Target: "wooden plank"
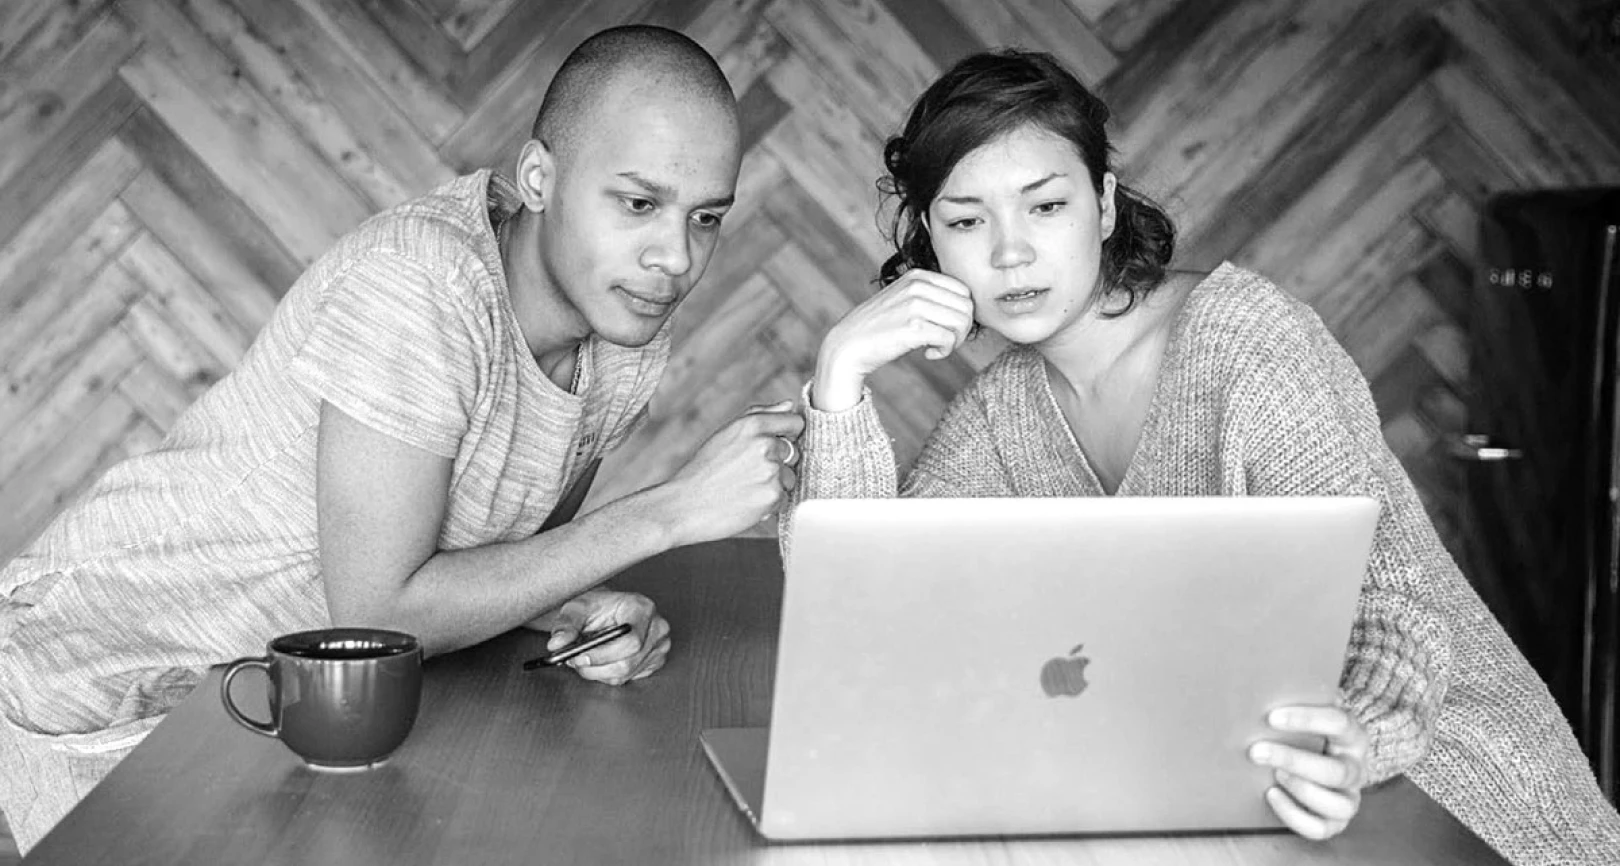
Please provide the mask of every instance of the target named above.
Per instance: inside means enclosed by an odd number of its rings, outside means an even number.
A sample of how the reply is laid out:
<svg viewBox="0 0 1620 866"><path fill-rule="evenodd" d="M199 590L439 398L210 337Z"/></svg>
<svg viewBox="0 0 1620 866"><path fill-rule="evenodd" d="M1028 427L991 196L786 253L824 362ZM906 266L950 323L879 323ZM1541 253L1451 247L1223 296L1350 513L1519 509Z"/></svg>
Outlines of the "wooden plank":
<svg viewBox="0 0 1620 866"><path fill-rule="evenodd" d="M871 224L863 235L852 234L819 205L811 192L799 183L786 178L763 204L763 210L782 230L784 235L806 252L808 256L852 304L865 300L877 291L876 279L883 260L893 249L879 237L879 232Z"/></svg>
<svg viewBox="0 0 1620 866"><path fill-rule="evenodd" d="M152 172L144 173L124 191L123 200L157 240L174 253L182 263L226 308L245 332L256 333L267 323L285 286L271 287L236 255L229 238L203 219L171 188Z"/></svg>
<svg viewBox="0 0 1620 866"><path fill-rule="evenodd" d="M1117 129L1133 127L1139 123L1148 107L1181 92L1177 87L1200 86L1196 78L1177 71L1181 64L1194 56L1195 49L1210 52L1210 47L1198 49L1207 34L1216 34L1207 45L1227 45L1229 50L1247 50L1248 42L1223 43L1219 41L1229 29L1224 19L1240 7L1252 5L1248 0L1200 0L1181 3L1175 15L1155 29L1153 38L1142 42L1119 58L1113 73L1101 81L1086 82L1110 106ZM974 3L974 0L949 0L954 3ZM1244 26L1251 31L1255 25L1251 23Z"/></svg>
<svg viewBox="0 0 1620 866"><path fill-rule="evenodd" d="M1388 419L1397 417L1410 411L1409 407L1417 405L1423 393L1444 381L1421 353L1411 346L1384 368L1382 374L1371 380L1371 392L1380 417ZM1427 444L1413 441L1411 451L1426 450ZM1388 439L1391 431L1386 424L1385 434ZM1434 437L1431 431L1427 437L1431 443ZM1399 456L1403 451L1397 450Z"/></svg>
<svg viewBox="0 0 1620 866"><path fill-rule="evenodd" d="M646 0L602 0L592 6L592 16L576 15L569 18L513 66L505 76L486 91L475 109L468 115L464 124L441 144L440 153L455 171L464 172L484 167L509 165L515 163L519 148L528 137L550 81L565 58L583 40L596 32L599 21L608 18L628 20L643 7Z"/></svg>
<svg viewBox="0 0 1620 866"><path fill-rule="evenodd" d="M0 184L6 183L25 170L42 150L56 146L58 137L72 120L76 109L92 98L116 73L119 66L137 47L136 37L120 20L105 15L66 54L42 70L24 87L0 87L0 141L7 143L0 151Z"/></svg>
<svg viewBox="0 0 1620 866"><path fill-rule="evenodd" d="M172 314L157 297L147 295L138 300L128 311L119 326L157 369L170 378L193 400L198 397L211 385L229 373L230 369L214 356L184 329L171 322Z"/></svg>
<svg viewBox="0 0 1620 866"><path fill-rule="evenodd" d="M778 359L783 365L782 375L793 382L786 393L778 392L762 395L766 400L791 399L798 403L805 385L813 377L823 332L814 328L800 315L781 315L768 322L756 337L771 357Z"/></svg>
<svg viewBox="0 0 1620 866"><path fill-rule="evenodd" d="M32 284L15 289L20 302L0 312L0 368L10 369L15 357L21 353L71 306L99 276L101 272L138 234L140 227L128 210L115 200L81 229L67 235L72 241L63 251L43 258L44 269L35 273Z"/></svg>
<svg viewBox="0 0 1620 866"><path fill-rule="evenodd" d="M401 51L433 81L448 83L460 73L464 55L454 40L445 33L421 5L411 0L359 0L359 4L367 16L382 28L391 38L397 51ZM465 106L469 101L459 96L452 84L450 92L454 101Z"/></svg>
<svg viewBox="0 0 1620 866"><path fill-rule="evenodd" d="M1094 86L1114 72L1120 62L1114 53L1082 18L1063 0L1003 0L1028 32L1040 35L1047 49L1065 63L1087 86Z"/></svg>
<svg viewBox="0 0 1620 866"><path fill-rule="evenodd" d="M765 276L757 274L724 296L723 302L705 316L697 326L689 328L674 345L660 388L675 395L696 392L719 368L735 359L739 347L749 345L766 324L786 311L789 305Z"/></svg>
<svg viewBox="0 0 1620 866"><path fill-rule="evenodd" d="M72 301L59 316L26 343L0 372L0 431L18 423L29 411L43 400L75 364L80 355L96 344L143 292L142 287L115 266L102 270L84 293Z"/></svg>
<svg viewBox="0 0 1620 866"><path fill-rule="evenodd" d="M183 0L185 14L200 27L241 72L364 198L372 209L388 208L452 177L429 142L367 79L351 66L337 62L336 48L314 22L294 5L218 0Z"/></svg>
<svg viewBox="0 0 1620 866"><path fill-rule="evenodd" d="M62 440L76 436L86 416L113 392L123 377L139 359L139 353L129 341L115 338L98 339L83 354L79 355L41 402L6 427L0 446L0 488L48 452Z"/></svg>
<svg viewBox="0 0 1620 866"><path fill-rule="evenodd" d="M119 8L154 38L121 68L122 76L164 122L178 133L225 185L258 214L299 261L307 264L326 251L337 238L370 215L371 210L330 166L284 123L275 109L255 88L233 76L231 64L214 48L205 35L163 0L125 0Z"/></svg>
<svg viewBox="0 0 1620 866"><path fill-rule="evenodd" d="M713 0L704 4L701 12L684 31L714 56L724 72L734 91L740 98L747 93L763 70L774 64L788 49L787 43L763 15L763 10L771 0Z"/></svg>
<svg viewBox="0 0 1620 866"><path fill-rule="evenodd" d="M1468 133L1513 178L1515 186L1555 186L1570 182L1568 168L1554 158L1551 143L1531 127L1471 72L1459 66L1446 66L1431 77L1430 82L1442 99L1455 123Z"/></svg>
<svg viewBox="0 0 1620 866"><path fill-rule="evenodd" d="M1236 90L1216 96L1208 113L1192 123L1174 149L1160 146L1150 167L1133 158L1126 176L1150 178L1149 187L1172 190L1173 197L1186 203L1180 222L1186 231L1196 234L1224 218L1221 207L1256 171L1284 154L1312 122L1340 123L1328 113L1335 95L1352 105L1361 97L1344 79L1366 72L1366 66L1379 62L1382 42L1400 31L1414 17L1409 4L1374 3L1361 9L1352 3L1310 0L1292 23L1299 29L1282 34L1243 71ZM1371 105L1345 109L1364 116L1399 98L1381 87ZM1396 87L1415 84L1420 70L1409 70Z"/></svg>
<svg viewBox="0 0 1620 866"><path fill-rule="evenodd" d="M1416 278L1422 283L1449 320L1466 331L1471 321L1475 303L1473 296L1474 269L1469 262L1458 257L1454 249L1448 246L1441 249L1428 259L1416 273Z"/></svg>
<svg viewBox="0 0 1620 866"><path fill-rule="evenodd" d="M299 7L343 52L333 63L357 69L374 83L402 113L411 118L433 144L441 144L465 121L465 114L436 82L400 51L386 31L365 13L358 0L294 0Z"/></svg>
<svg viewBox="0 0 1620 866"><path fill-rule="evenodd" d="M1478 243L1480 220L1479 210L1463 195L1453 191L1434 200L1415 213L1416 218L1447 243L1455 255L1466 261L1477 261L1481 258Z"/></svg>
<svg viewBox="0 0 1620 866"><path fill-rule="evenodd" d="M475 46L503 21L504 16L521 0L422 0L423 4L441 28L465 51Z"/></svg>
<svg viewBox="0 0 1620 866"><path fill-rule="evenodd" d="M1311 237L1336 218L1345 205L1361 197L1350 193L1355 185L1383 177L1436 134L1445 115L1421 84L1445 59L1449 40L1444 32L1426 18L1404 27L1390 42L1346 49L1344 64L1322 73L1323 92L1273 157L1216 185L1202 185L1199 193L1183 192L1185 198L1201 197L1188 204L1176 251L1183 267L1207 271L1229 257L1255 234L1278 221L1277 215L1289 209L1307 189L1312 203L1293 212L1307 221L1289 228L1296 240Z"/></svg>
<svg viewBox="0 0 1620 866"><path fill-rule="evenodd" d="M1378 376L1422 333L1442 323L1443 314L1420 282L1410 276L1402 279L1380 297L1377 303L1363 305L1350 316L1341 331L1341 342L1365 375L1370 378Z"/></svg>
<svg viewBox="0 0 1620 866"><path fill-rule="evenodd" d="M151 361L141 361L118 384L118 392L134 406L156 430L166 433L197 396L193 389L178 381Z"/></svg>
<svg viewBox="0 0 1620 866"><path fill-rule="evenodd" d="M107 397L76 427L74 436L61 439L52 450L0 489L0 513L8 514L8 520L0 522L0 560L9 559L25 548L63 507L75 499L109 468L126 457L125 440L145 424L142 418L122 397L115 394ZM136 441L141 448L149 444L149 438L142 434Z"/></svg>
<svg viewBox="0 0 1620 866"><path fill-rule="evenodd" d="M940 70L947 69L963 58L982 51L989 46L978 38L973 30L957 17L946 0L884 0L890 14L900 23Z"/></svg>
<svg viewBox="0 0 1620 866"><path fill-rule="evenodd" d="M1620 138L1612 138L1556 80L1544 70L1540 58L1523 52L1491 19L1478 0L1454 0L1438 7L1435 16L1460 45L1459 61L1515 111L1516 115L1536 130L1549 150L1548 157L1562 166L1569 177L1580 183L1620 182ZM1605 113L1613 115L1620 102L1612 97Z"/></svg>
<svg viewBox="0 0 1620 866"><path fill-rule="evenodd" d="M565 4L524 2L512 6L488 35L452 66L449 76L444 79L453 97L462 105L471 106L484 98L484 91L503 76L527 54L546 42L549 34L564 28L569 19L582 16L591 17L593 4ZM598 18L591 32L626 22L611 18Z"/></svg>
<svg viewBox="0 0 1620 866"><path fill-rule="evenodd" d="M1389 179L1409 167L1444 121L1446 115L1426 88L1417 88L1375 125L1361 128L1361 137L1329 167L1325 166L1313 177L1300 176L1296 199L1267 213L1257 204L1231 218L1255 224L1267 223L1261 232L1248 239L1237 255L1281 280L1298 281L1297 270L1306 261L1316 256L1319 240L1342 227L1381 190L1389 190ZM1381 218L1400 216L1397 208L1409 206L1424 194L1392 201L1380 210ZM1215 233L1205 233L1207 253L1223 252L1214 246ZM1200 258L1200 266L1207 269L1210 263ZM1364 220L1360 226L1377 226Z"/></svg>
<svg viewBox="0 0 1620 866"><path fill-rule="evenodd" d="M0 70L8 80L20 81L32 77L39 69L55 60L77 43L105 12L109 0L86 3L18 2L0 3ZM0 820L0 832L4 827L4 822Z"/></svg>
<svg viewBox="0 0 1620 866"><path fill-rule="evenodd" d="M1347 320L1359 306L1375 301L1405 276L1421 268L1428 257L1435 254L1439 246L1435 238L1413 219L1401 219L1393 224L1383 235L1371 240L1364 239L1358 244L1345 244L1349 248L1359 247L1360 255L1350 265L1343 267L1330 282L1320 288L1312 304L1334 335L1340 334Z"/></svg>
<svg viewBox="0 0 1620 866"><path fill-rule="evenodd" d="M1480 207L1491 194L1518 188L1518 180L1466 130L1451 124L1430 142L1425 155L1446 178L1448 183L1476 207Z"/></svg>
<svg viewBox="0 0 1620 866"><path fill-rule="evenodd" d="M766 7L766 17L805 61L806 65L824 80L864 122L869 133L880 140L900 130L910 105L940 72L934 62L878 0L851 0L826 5L778 1Z"/></svg>
<svg viewBox="0 0 1620 866"><path fill-rule="evenodd" d="M118 264L146 288L164 317L206 349L220 364L219 369L228 370L234 368L252 341L254 334L237 323L221 303L187 271L168 249L150 235L143 235L128 247L118 260Z"/></svg>
<svg viewBox="0 0 1620 866"><path fill-rule="evenodd" d="M1499 31L1515 43L1523 56L1534 59L1538 74L1550 77L1560 93L1577 103L1588 118L1602 128L1609 141L1620 142L1620 111L1615 110L1615 83L1620 80L1620 57L1613 51L1602 51L1593 43L1598 34L1592 24L1602 13L1602 4L1577 2L1529 3L1497 2L1493 1L1477 8Z"/></svg>
<svg viewBox="0 0 1620 866"><path fill-rule="evenodd" d="M981 0L937 0L941 9L962 25L975 42L991 48L1013 47L1052 52L1046 34L1032 31L1005 3L986 3ZM905 0L894 0L895 7L906 5ZM947 64L940 62L942 68Z"/></svg>
<svg viewBox="0 0 1620 866"><path fill-rule="evenodd" d="M747 90L742 96L738 106L741 144L745 153L749 150L791 113L792 107L776 93L767 82L760 82Z"/></svg>
<svg viewBox="0 0 1620 866"><path fill-rule="evenodd" d="M727 303L731 294L757 274L758 269L786 243L786 237L775 221L765 218L742 221L738 228L722 240L722 251L713 258L710 270L681 304L674 315L672 337L676 350L691 335L704 327L709 318Z"/></svg>
<svg viewBox="0 0 1620 866"><path fill-rule="evenodd" d="M1115 3L1106 1L1102 4L1094 3L1090 5L1106 5L1106 9L1086 15L1101 38L1117 53L1125 53L1142 43L1155 26L1167 18L1172 11L1182 14L1184 6L1197 4L1182 4L1175 0L1132 0ZM1076 5L1081 7L1084 15L1084 0L1070 0Z"/></svg>
<svg viewBox="0 0 1620 866"><path fill-rule="evenodd" d="M1187 183L1205 167L1211 154L1224 146L1241 148L1247 134L1278 135L1295 128L1306 106L1291 94L1297 80L1358 12L1360 3L1334 0L1257 0L1238 6L1195 43L1163 79L1155 98L1113 138L1120 155L1119 172L1149 190L1175 190Z"/></svg>
<svg viewBox="0 0 1620 866"><path fill-rule="evenodd" d="M1468 335L1463 329L1449 322L1444 322L1420 333L1413 341L1416 347L1452 388L1463 389L1469 387L1470 352ZM1450 391L1444 391L1447 399L1438 401L1428 410L1429 416L1448 421L1444 428L1461 432L1466 421L1466 405ZM1425 400L1426 404L1437 399L1432 393Z"/></svg>
<svg viewBox="0 0 1620 866"><path fill-rule="evenodd" d="M278 298L302 272L303 267L259 217L242 203L176 134L146 108L132 114L119 133L120 140L128 144L161 184L172 190L184 208L193 212L195 220L212 228L215 238ZM164 238L183 230L188 221L179 221L171 205L166 215L146 214L142 218L154 221L154 230ZM151 203L136 197L134 205L143 206Z"/></svg>
<svg viewBox="0 0 1620 866"><path fill-rule="evenodd" d="M39 287L43 276L52 272L59 255L74 246L75 238L85 226L93 223L141 169L139 161L120 143L110 142L97 150L79 171L51 197L42 210L32 215L9 243L0 246L0 315L7 315Z"/></svg>
<svg viewBox="0 0 1620 866"><path fill-rule="evenodd" d="M408 198L407 185L377 162L346 121L288 61L283 51L261 40L237 10L224 0L172 0L181 13L214 45L235 76L250 83L349 186L360 194L368 211L390 206Z"/></svg>
<svg viewBox="0 0 1620 866"><path fill-rule="evenodd" d="M118 78L112 78L72 111L66 123L52 136L50 146L42 149L28 164L27 168L0 186L0 202L5 202L5 207L0 209L0 248L10 242L28 219L40 211L71 182L71 178L140 105L134 94Z"/></svg>
<svg viewBox="0 0 1620 866"><path fill-rule="evenodd" d="M1281 217L1270 230L1245 247L1238 260L1265 274L1323 313L1326 291L1356 269L1370 263L1365 257L1389 237L1389 228L1402 222L1420 203L1446 189L1444 181L1428 162L1415 158L1388 174L1371 178L1382 182L1370 191L1364 184L1356 189L1363 193L1320 225L1327 230L1307 236L1292 233L1293 222L1310 219L1305 209L1317 205L1317 199L1309 197ZM1386 254L1401 255L1392 249Z"/></svg>
<svg viewBox="0 0 1620 866"><path fill-rule="evenodd" d="M881 170L882 146L837 92L820 79L797 54L774 66L766 76L772 87L795 109L792 115L776 127L760 144L838 225L853 238L874 238L872 226L878 203L874 180Z"/></svg>

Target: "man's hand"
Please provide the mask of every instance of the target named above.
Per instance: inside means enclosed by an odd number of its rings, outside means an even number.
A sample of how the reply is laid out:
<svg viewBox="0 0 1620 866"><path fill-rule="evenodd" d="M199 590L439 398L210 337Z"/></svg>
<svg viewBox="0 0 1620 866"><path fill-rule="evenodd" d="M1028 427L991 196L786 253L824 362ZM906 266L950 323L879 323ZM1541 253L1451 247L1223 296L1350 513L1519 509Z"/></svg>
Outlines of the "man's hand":
<svg viewBox="0 0 1620 866"><path fill-rule="evenodd" d="M1267 803L1288 827L1303 837L1322 841L1345 830L1361 804L1361 786L1366 778L1365 764L1370 746L1369 737L1359 721L1338 706L1291 706L1274 709L1268 716L1268 723L1278 731L1311 734L1327 738L1327 748L1323 754L1269 741L1255 743L1248 754L1255 763L1273 768L1278 785L1266 791Z"/></svg>
<svg viewBox="0 0 1620 866"><path fill-rule="evenodd" d="M548 652L560 649L576 640L580 634L628 622L633 627L630 633L566 661L584 679L617 685L648 676L663 666L671 645L669 623L656 613L654 603L643 595L598 587L587 591L529 623L530 628L551 633L547 646Z"/></svg>
<svg viewBox="0 0 1620 866"><path fill-rule="evenodd" d="M750 528L775 512L798 480L793 468L797 461L797 438L804 429L804 418L786 401L774 405L754 407L713 434L664 486L673 495L672 502L678 513L680 544L693 543L729 537Z"/></svg>

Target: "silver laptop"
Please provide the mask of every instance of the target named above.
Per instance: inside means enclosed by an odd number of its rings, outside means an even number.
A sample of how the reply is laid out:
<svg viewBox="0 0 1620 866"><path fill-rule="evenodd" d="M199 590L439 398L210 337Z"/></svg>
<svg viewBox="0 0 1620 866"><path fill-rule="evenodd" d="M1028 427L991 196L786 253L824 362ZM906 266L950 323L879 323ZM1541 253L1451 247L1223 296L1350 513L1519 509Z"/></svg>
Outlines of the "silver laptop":
<svg viewBox="0 0 1620 866"><path fill-rule="evenodd" d="M1191 832L1280 827L1262 796L1272 776L1246 759L1247 745L1266 735L1265 713L1280 704L1333 702L1378 514L1377 501L1366 498L1126 498L814 500L798 507L785 581L770 728L707 729L701 743L738 805L769 839L839 839L1041 834Z"/></svg>

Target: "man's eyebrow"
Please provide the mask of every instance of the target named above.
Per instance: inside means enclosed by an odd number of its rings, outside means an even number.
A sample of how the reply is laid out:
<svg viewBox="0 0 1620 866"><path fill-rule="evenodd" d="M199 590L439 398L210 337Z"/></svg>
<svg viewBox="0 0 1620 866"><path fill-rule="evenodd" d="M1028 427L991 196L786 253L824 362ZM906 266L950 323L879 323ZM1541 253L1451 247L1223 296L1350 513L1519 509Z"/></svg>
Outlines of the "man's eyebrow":
<svg viewBox="0 0 1620 866"><path fill-rule="evenodd" d="M1055 179L1068 176L1063 172L1055 172L1023 186L1019 191L1021 195L1034 191L1045 184ZM957 204L982 204L982 198L968 196L956 197L945 196L940 198L941 201Z"/></svg>
<svg viewBox="0 0 1620 866"><path fill-rule="evenodd" d="M645 177L634 171L618 172L619 176L634 183L661 200L670 201L678 198L676 191L669 186ZM735 202L735 194L726 195L697 203L698 208L711 208L728 207Z"/></svg>

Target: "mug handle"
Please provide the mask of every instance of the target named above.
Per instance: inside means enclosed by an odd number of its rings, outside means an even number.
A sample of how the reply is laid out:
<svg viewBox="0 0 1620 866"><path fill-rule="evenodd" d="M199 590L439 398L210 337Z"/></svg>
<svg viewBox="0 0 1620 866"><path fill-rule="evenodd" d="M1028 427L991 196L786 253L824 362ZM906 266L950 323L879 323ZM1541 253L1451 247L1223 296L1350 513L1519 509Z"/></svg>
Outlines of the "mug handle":
<svg viewBox="0 0 1620 866"><path fill-rule="evenodd" d="M235 705L230 692L230 686L236 675L248 668L260 668L269 677L269 658L243 658L233 661L226 669L221 680L221 700L230 717L244 727L259 734L273 738L278 736L278 728L273 724L265 723L249 718Z"/></svg>

